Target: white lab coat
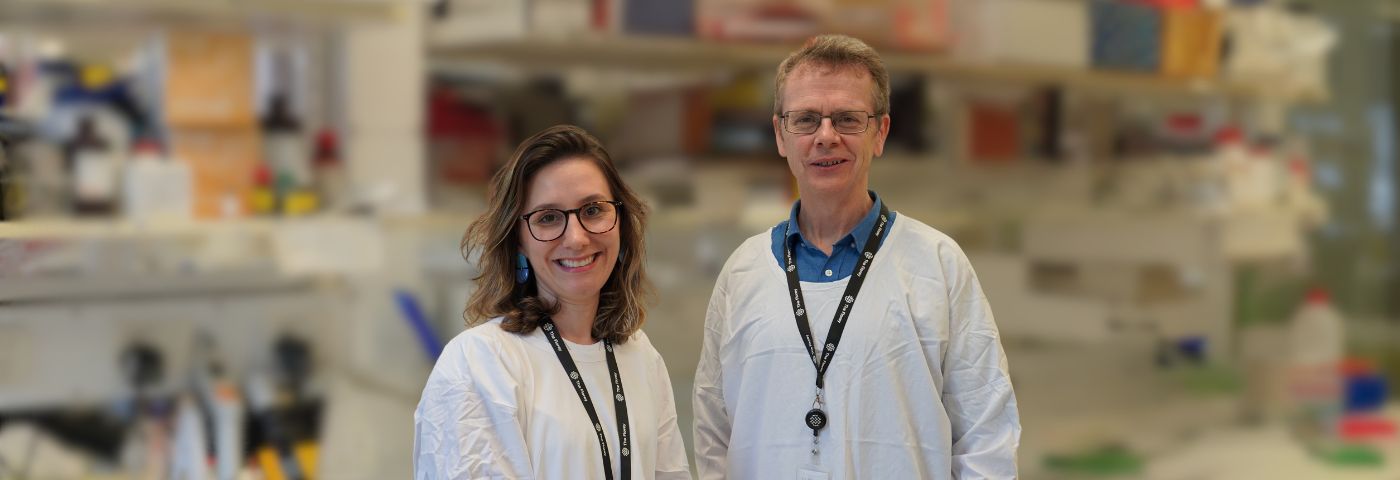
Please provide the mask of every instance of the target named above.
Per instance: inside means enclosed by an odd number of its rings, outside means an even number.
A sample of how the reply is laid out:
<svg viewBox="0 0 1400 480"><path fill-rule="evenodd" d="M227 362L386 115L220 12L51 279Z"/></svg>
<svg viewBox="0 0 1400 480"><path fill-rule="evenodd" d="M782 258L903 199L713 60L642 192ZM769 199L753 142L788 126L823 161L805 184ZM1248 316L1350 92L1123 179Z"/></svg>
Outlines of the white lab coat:
<svg viewBox="0 0 1400 480"><path fill-rule="evenodd" d="M783 272L774 257L768 232L750 238L732 254L718 280L707 311L704 343L696 375L694 393L696 460L701 479L791 479L803 465L815 464L835 479L876 479L1015 478L1017 471L1015 460L1021 429L1007 364L989 305L964 253L948 236L904 215L898 215L872 265L826 375L825 406L829 419L820 436L820 453L814 462L811 454L812 432L801 421L813 403L815 369L797 330ZM848 278L834 283L802 283L814 337L822 345Z"/></svg>
<svg viewBox="0 0 1400 480"><path fill-rule="evenodd" d="M524 336L503 331L497 318L459 334L445 348L427 382L415 415L414 467L416 480L461 479L604 479L600 447L590 419L543 332L538 329ZM679 430L670 380L663 359L640 330L629 341L614 348L626 395L631 435L632 476L636 479L691 479ZM620 472L616 418L603 342L585 346L565 341L591 395L599 399L593 403L606 434L615 479Z"/></svg>

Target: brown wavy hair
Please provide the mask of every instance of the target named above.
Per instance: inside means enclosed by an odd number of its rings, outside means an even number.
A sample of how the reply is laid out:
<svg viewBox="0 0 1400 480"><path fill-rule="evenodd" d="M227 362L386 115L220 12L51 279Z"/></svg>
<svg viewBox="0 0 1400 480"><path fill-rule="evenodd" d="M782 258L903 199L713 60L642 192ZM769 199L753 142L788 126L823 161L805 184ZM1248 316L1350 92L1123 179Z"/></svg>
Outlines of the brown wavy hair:
<svg viewBox="0 0 1400 480"><path fill-rule="evenodd" d="M503 317L502 328L513 333L529 334L558 309L558 305L539 297L535 274L524 285L516 282L516 258L521 249L519 242L528 187L536 174L547 165L567 158L582 157L592 159L607 179L613 199L623 203L619 220L620 244L619 261L601 290L597 314L591 331L593 338L621 344L640 328L646 317L645 300L651 292L643 267L646 256L644 241L647 207L623 181L609 155L598 140L579 127L560 124L540 132L521 143L505 165L495 174L488 188L488 210L470 225L461 242L462 255L470 262L473 252L479 252L477 288L470 297L464 316L468 326L478 325L496 317Z"/></svg>

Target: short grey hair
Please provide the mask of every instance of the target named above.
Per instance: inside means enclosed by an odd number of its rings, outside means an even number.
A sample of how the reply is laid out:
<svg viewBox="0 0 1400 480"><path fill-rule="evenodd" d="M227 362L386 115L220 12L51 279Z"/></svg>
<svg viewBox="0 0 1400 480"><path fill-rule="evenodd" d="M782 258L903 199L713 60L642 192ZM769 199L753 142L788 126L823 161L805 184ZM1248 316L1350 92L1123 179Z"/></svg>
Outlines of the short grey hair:
<svg viewBox="0 0 1400 480"><path fill-rule="evenodd" d="M882 60L877 52L866 43L858 39L844 35L821 35L812 38L805 43L803 47L789 55L778 67L775 85L774 115L781 115L785 85L790 74L800 66L809 65L831 69L855 68L864 70L871 76L875 84L873 95L874 115L883 115L889 113L890 82L888 73Z"/></svg>

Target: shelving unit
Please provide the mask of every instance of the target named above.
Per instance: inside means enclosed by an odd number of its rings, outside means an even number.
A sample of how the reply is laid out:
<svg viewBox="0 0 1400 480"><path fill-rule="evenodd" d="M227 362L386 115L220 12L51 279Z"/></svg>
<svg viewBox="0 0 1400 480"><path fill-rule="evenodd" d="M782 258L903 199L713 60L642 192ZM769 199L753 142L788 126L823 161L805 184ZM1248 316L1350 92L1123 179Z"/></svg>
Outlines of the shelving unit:
<svg viewBox="0 0 1400 480"><path fill-rule="evenodd" d="M306 23L382 22L402 18L405 14L404 9L417 4L388 0L7 0L0 3L0 22L15 22L28 25L41 24L100 24L109 25L115 21L144 21L158 23L224 23L251 20L288 20Z"/></svg>
<svg viewBox="0 0 1400 480"><path fill-rule="evenodd" d="M143 276L135 279L118 277L71 279L32 278L0 279L0 302L23 304L59 304L108 300L127 301L137 300L154 301L210 296L232 297L244 295L279 294L309 294L315 284L314 279L306 276L290 277L268 272L215 274Z"/></svg>
<svg viewBox="0 0 1400 480"><path fill-rule="evenodd" d="M250 219L229 220L140 222L112 219L68 219L26 220L0 223L0 239L36 239L161 237L184 236L203 236L226 233L263 234L271 231L275 226L276 220Z"/></svg>
<svg viewBox="0 0 1400 480"><path fill-rule="evenodd" d="M430 47L429 56L432 67L439 71L450 71L487 62L541 71L579 67L661 72L703 72L739 69L772 69L798 46L786 44L749 44L709 42L695 39L672 37L598 35L573 38L526 38L458 44L437 43ZM1245 100L1263 100L1287 103L1324 102L1329 96L1327 91L1283 91L1264 85L1236 83L1218 80L1169 78L1155 75L1034 65L975 63L931 53L885 51L880 54L892 72L927 74L952 80L1001 83L1059 85L1072 90L1120 96L1217 97Z"/></svg>
<svg viewBox="0 0 1400 480"><path fill-rule="evenodd" d="M222 220L197 220L145 222L121 219L47 219L0 222L0 240L39 239L82 239L180 237L204 237L235 234L242 235L274 235L280 230L308 223L371 223L393 229L423 229L464 228L471 215L434 212L418 215L375 217L357 217L341 215L319 215L301 218L245 218Z"/></svg>

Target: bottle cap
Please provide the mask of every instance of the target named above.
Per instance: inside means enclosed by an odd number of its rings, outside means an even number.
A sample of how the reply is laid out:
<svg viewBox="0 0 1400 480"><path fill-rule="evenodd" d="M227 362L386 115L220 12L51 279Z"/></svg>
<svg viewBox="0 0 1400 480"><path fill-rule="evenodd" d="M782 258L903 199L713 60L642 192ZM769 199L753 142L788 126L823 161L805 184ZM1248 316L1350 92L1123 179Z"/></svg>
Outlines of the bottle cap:
<svg viewBox="0 0 1400 480"><path fill-rule="evenodd" d="M1325 287L1313 287L1306 293L1306 302L1309 304L1326 304L1331 302L1330 292Z"/></svg>

